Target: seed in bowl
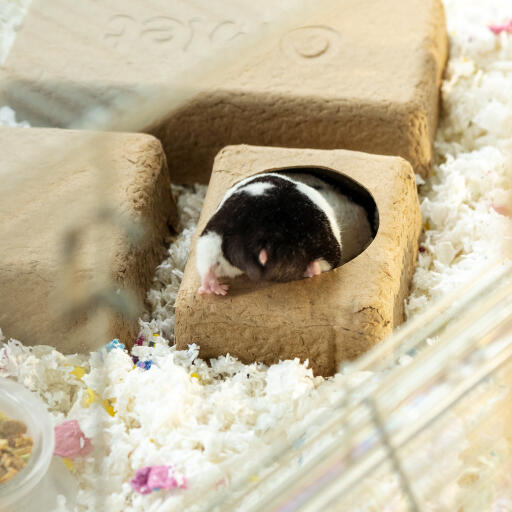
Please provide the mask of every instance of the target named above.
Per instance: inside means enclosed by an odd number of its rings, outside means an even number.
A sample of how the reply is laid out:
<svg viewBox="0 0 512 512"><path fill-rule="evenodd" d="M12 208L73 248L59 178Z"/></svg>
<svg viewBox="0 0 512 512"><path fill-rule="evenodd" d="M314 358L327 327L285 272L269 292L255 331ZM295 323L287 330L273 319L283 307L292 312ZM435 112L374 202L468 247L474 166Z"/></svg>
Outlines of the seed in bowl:
<svg viewBox="0 0 512 512"><path fill-rule="evenodd" d="M26 435L27 429L26 425L22 421L10 418L0 410L0 484L4 483L16 475L25 467L32 452L33 445L33 441L31 437Z"/></svg>

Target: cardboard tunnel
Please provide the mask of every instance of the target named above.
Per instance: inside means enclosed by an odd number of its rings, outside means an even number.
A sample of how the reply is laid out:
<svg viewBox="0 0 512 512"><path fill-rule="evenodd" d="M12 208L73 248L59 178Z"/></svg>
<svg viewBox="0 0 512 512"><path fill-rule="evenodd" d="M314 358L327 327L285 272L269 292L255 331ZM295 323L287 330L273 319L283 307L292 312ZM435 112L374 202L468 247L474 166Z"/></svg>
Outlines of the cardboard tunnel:
<svg viewBox="0 0 512 512"><path fill-rule="evenodd" d="M392 332L404 320L404 300L407 295L418 252L418 240L422 225L414 174L409 163L399 157L381 156L343 150L320 150L275 148L240 145L226 147L216 157L210 183L176 303L175 339L178 349L185 349L190 342L200 345L200 356L206 359L229 353L246 363L258 361L268 364L291 358L307 359L316 375L333 375L342 361L356 358ZM201 296L197 293L200 281L196 268L195 251L196 240L228 188L245 177L268 171L304 167L315 167L353 180L373 196L379 215L379 225L375 239L365 251L341 267L312 278L285 283L257 283L249 281L245 276L230 281L230 289L227 297Z"/></svg>

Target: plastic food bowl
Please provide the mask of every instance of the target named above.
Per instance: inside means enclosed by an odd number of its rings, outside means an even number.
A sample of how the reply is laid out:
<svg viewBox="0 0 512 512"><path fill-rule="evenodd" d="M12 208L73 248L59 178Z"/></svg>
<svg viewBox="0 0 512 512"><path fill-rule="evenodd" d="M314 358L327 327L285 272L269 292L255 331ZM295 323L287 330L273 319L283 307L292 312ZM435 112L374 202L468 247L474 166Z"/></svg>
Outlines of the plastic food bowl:
<svg viewBox="0 0 512 512"><path fill-rule="evenodd" d="M26 509L23 503L34 500L37 504L37 486L48 472L54 449L54 431L51 417L40 400L23 386L13 381L0 377L0 409L11 418L23 421L27 427L27 434L33 438L33 450L26 466L13 478L0 485L0 512L11 512L18 510L20 506Z"/></svg>

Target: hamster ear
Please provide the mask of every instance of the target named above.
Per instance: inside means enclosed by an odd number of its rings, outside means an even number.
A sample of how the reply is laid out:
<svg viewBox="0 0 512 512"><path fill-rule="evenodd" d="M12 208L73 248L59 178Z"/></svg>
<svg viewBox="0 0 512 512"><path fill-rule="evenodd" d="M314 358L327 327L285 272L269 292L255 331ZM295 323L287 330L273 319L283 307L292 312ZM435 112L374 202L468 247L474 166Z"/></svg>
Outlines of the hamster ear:
<svg viewBox="0 0 512 512"><path fill-rule="evenodd" d="M259 254L258 259L261 265L264 266L266 265L268 259L268 255L266 250L262 248Z"/></svg>

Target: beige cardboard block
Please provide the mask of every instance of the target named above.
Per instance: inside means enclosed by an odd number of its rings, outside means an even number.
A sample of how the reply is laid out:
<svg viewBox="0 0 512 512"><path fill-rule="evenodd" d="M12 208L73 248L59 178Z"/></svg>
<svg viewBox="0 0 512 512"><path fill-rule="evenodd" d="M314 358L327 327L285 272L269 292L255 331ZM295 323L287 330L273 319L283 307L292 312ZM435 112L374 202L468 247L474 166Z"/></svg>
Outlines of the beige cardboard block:
<svg viewBox="0 0 512 512"><path fill-rule="evenodd" d="M65 352L94 350L116 336L129 345L138 333L138 317L155 269L163 256L170 226L177 221L176 207L171 194L169 174L160 142L152 136L144 134L109 133L48 129L2 127L0 131L2 162L0 173L4 192L0 209L0 327L6 336L17 338L28 344L50 344ZM63 158L69 148L74 148L71 159Z"/></svg>
<svg viewBox="0 0 512 512"><path fill-rule="evenodd" d="M342 150L317 150L230 146L221 151L215 160L214 169L176 305L175 337L178 348L186 348L187 344L198 343L202 357L209 358L229 353L245 362L260 361L270 365L282 359L298 357L302 360L308 359L316 374L332 375L341 361L358 357L387 335L404 320L404 303L416 261L421 220L414 175L410 165L400 157L378 156ZM376 238L364 252L341 267L313 278L286 283L253 283L244 276L232 282L227 297L199 296L197 292L200 282L195 259L195 241L228 188L241 179L264 171L299 166L310 166L326 168L349 177L367 189L373 197L379 211L380 223Z"/></svg>
<svg viewBox="0 0 512 512"><path fill-rule="evenodd" d="M4 65L2 91L8 102L19 114L34 125L67 127L92 109L106 107L121 108L123 99L133 97L136 102L131 108L136 115L146 94L153 95L159 86L167 87L179 77L179 85L187 84L186 77L196 67L202 68L226 47L235 45L263 25L270 23L281 16L282 11L303 0L261 0L256 10L252 0L174 0L99 0L92 2L70 2L66 0L33 0ZM170 108L164 103L160 114L167 114Z"/></svg>
<svg viewBox="0 0 512 512"><path fill-rule="evenodd" d="M32 121L64 126L93 104L106 105L121 91L140 89L182 76L185 84L191 68L201 66L201 59L217 59L215 78L194 80L195 96L183 105L161 104L162 119L146 127L162 141L175 182L208 182L214 155L227 144L247 144L326 149L340 148L405 157L417 172L427 176L431 165L432 145L438 118L439 86L448 48L442 0L325 0L292 26L277 30L259 43L257 53L242 52L236 66L222 64L223 48L236 45L264 23L278 23L279 17L260 14L277 9L277 3L263 0L257 13L251 9L247 0L233 1L223 6L217 1L186 3L155 0L150 4L128 0L89 3L34 0L29 14L5 64L6 79L3 89L9 103Z"/></svg>

